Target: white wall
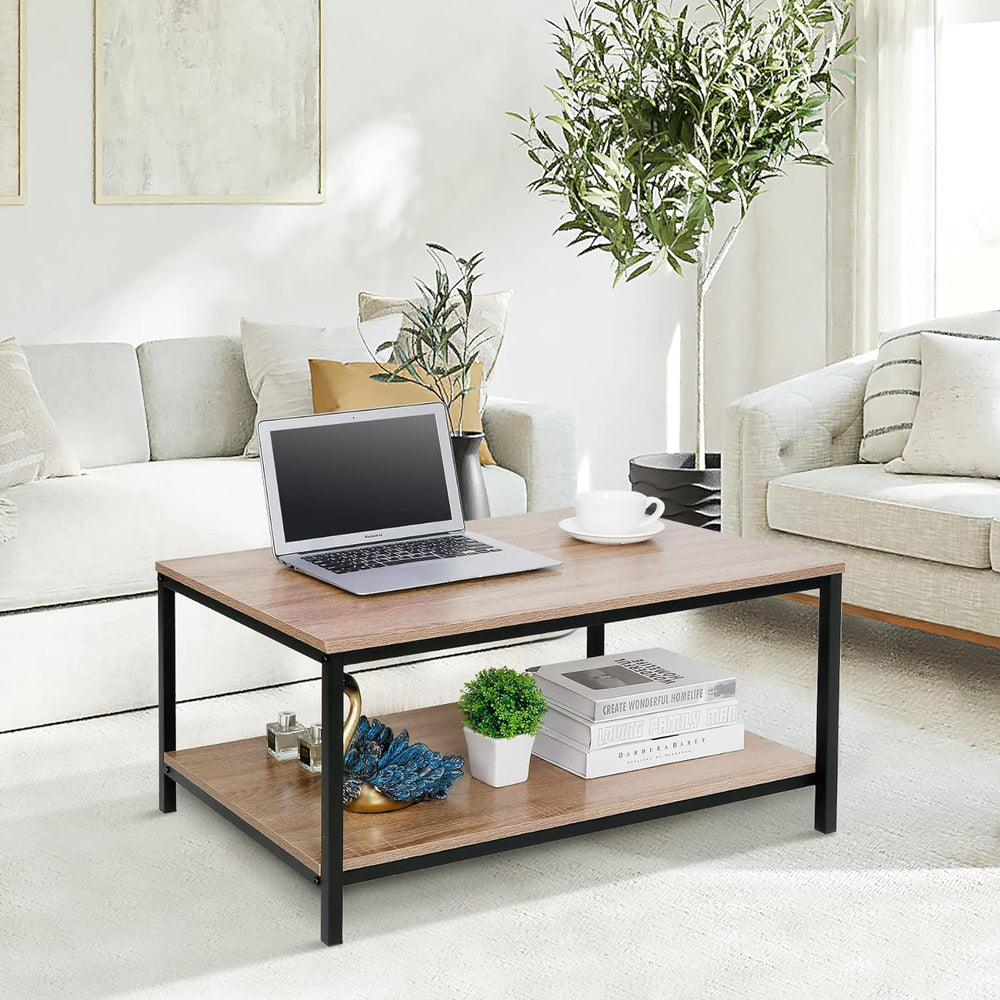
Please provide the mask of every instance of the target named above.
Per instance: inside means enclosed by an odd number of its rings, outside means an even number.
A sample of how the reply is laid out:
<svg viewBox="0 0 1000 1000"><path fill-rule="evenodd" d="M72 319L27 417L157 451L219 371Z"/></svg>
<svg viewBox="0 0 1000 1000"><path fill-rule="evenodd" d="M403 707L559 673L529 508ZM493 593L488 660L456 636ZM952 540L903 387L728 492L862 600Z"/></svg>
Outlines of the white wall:
<svg viewBox="0 0 1000 1000"><path fill-rule="evenodd" d="M664 272L612 291L608 260L592 254L580 260L553 235L561 205L525 191L532 167L509 134L515 125L504 112L544 106L554 64L545 17L559 17L569 3L516 0L480 7L461 0L385 0L380 5L327 3L328 202L321 206L94 206L92 202L92 5L41 0L28 9L28 206L0 208L0 334L31 342L148 339L237 332L240 315L297 322L352 324L358 290L407 294L414 273L427 273L423 242L434 240L465 254L482 248L487 256L482 287L515 289L508 333L492 391L567 407L576 414L584 478L598 485L624 485L629 456L685 442L691 394L665 396L668 352L678 330L692 321L690 284ZM718 281L709 304L709 445L720 443L722 403L735 395L823 363L823 172L800 170L762 199Z"/></svg>

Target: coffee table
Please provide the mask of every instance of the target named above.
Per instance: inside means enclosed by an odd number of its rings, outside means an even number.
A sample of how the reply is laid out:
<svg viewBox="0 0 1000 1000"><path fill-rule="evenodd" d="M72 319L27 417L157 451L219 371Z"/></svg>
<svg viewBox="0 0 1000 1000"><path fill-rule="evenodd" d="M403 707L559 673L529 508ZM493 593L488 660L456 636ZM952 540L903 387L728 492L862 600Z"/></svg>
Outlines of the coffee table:
<svg viewBox="0 0 1000 1000"><path fill-rule="evenodd" d="M469 528L563 560L557 569L368 597L353 596L280 566L267 549L158 562L160 811L176 810L176 788L180 784L321 888L321 940L328 945L342 941L342 887L347 884L805 786L815 785L814 828L828 834L836 829L839 681L842 563L828 562L795 546L739 538L668 522L660 536L635 546L596 546L570 539L556 525L569 512L553 511L473 522ZM816 738L815 757L747 732L745 750L587 781L534 757L526 784L496 789L465 776L446 798L388 814L362 815L342 811L342 771L326 766L321 777L267 756L263 735L220 745L177 750L175 595L182 595L320 662L322 721L329 748L339 746L344 668L350 664L498 640L513 640L571 628L586 628L587 656L603 655L606 623L808 590L819 591ZM382 717L388 724L439 750L465 754L457 705L446 705Z"/></svg>

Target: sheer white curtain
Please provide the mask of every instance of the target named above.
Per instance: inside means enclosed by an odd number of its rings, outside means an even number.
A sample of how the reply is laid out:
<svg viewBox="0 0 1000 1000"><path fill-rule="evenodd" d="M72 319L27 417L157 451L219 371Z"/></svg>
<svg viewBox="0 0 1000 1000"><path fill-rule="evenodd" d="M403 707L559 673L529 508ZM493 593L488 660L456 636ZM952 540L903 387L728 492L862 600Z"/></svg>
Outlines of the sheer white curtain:
<svg viewBox="0 0 1000 1000"><path fill-rule="evenodd" d="M829 168L827 185L828 283L827 356L831 362L874 347L879 331L935 315L935 253L936 65L939 0L856 0L855 33L859 39L857 79L845 102L831 112L827 133L833 166Z"/></svg>

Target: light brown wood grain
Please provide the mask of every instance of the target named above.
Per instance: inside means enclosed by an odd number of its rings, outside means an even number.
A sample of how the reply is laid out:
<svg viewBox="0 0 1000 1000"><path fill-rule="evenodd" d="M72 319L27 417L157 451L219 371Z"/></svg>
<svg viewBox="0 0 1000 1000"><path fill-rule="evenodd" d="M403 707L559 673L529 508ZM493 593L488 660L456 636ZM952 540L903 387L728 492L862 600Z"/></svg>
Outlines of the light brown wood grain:
<svg viewBox="0 0 1000 1000"><path fill-rule="evenodd" d="M961 640L992 648L1000 648L1000 637L947 625L880 611L845 603L842 607L843 613L891 624L945 637ZM814 606L818 606L818 598L809 594L790 594L785 596L790 600Z"/></svg>
<svg viewBox="0 0 1000 1000"><path fill-rule="evenodd" d="M344 870L351 870L589 820L815 772L813 757L747 732L744 751L669 764L621 775L585 780L533 756L527 783L496 789L467 776L456 783L446 800L420 803L399 812L373 815L344 814ZM295 761L275 762L267 754L263 737L167 753L165 761L315 872L320 875L320 775L308 775ZM383 720L395 730L408 729L412 740L424 742L436 749L465 756L465 747L457 705L445 705L386 716Z"/></svg>
<svg viewBox="0 0 1000 1000"><path fill-rule="evenodd" d="M841 573L844 564L822 560L803 549L770 541L752 540L664 521L665 531L647 542L629 546L600 546L573 540L556 526L570 511L547 511L470 523L470 529L561 560L563 565L552 569L365 597L353 595L284 567L265 549L158 562L156 571L325 653L379 648L407 642L630 607Z"/></svg>

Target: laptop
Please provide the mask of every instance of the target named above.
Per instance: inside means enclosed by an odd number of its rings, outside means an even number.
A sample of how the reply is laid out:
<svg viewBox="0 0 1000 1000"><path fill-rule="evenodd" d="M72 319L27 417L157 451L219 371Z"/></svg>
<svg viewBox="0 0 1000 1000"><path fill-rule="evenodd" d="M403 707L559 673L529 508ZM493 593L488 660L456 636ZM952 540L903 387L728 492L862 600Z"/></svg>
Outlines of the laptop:
<svg viewBox="0 0 1000 1000"><path fill-rule="evenodd" d="M465 529L445 407L437 402L262 421L257 426L273 552L288 567L355 594L369 595L558 566L560 562Z"/></svg>

